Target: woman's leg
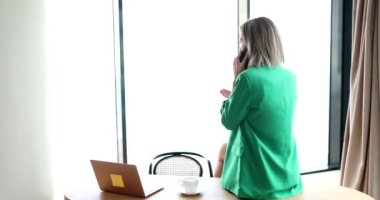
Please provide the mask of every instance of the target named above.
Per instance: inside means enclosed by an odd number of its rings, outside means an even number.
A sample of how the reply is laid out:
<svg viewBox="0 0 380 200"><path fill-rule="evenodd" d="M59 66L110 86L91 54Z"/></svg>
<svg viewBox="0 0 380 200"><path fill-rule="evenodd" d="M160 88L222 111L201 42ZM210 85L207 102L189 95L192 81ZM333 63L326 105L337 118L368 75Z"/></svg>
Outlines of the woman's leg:
<svg viewBox="0 0 380 200"><path fill-rule="evenodd" d="M223 168L225 153L227 145L227 143L224 143L220 148L218 156L218 159L214 173L214 177L221 177Z"/></svg>

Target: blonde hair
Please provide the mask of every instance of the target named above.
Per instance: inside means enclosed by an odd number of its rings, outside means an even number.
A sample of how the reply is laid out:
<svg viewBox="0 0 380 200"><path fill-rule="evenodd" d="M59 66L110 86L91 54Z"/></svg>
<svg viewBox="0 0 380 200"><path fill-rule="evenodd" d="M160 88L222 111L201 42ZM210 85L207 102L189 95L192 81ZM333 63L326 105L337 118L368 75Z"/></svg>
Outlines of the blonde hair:
<svg viewBox="0 0 380 200"><path fill-rule="evenodd" d="M248 55L249 57L248 66L276 66L284 62L284 55L281 40L277 29L274 23L269 19L265 17L258 17L250 20L244 23L241 27L241 33L244 40L248 49Z"/></svg>

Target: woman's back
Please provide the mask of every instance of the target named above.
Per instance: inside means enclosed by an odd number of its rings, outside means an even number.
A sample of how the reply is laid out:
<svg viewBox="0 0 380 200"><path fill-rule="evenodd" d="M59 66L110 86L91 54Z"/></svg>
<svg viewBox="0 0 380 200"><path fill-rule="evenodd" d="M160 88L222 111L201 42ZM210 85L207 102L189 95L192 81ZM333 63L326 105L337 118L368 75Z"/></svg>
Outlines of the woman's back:
<svg viewBox="0 0 380 200"><path fill-rule="evenodd" d="M265 17L260 17L246 21L241 27L241 39L242 49L246 46L247 52L243 59L238 59L243 51L234 59L233 67L235 80L232 93L227 90L221 90L221 94L228 98L223 103L221 110L222 118L222 125L231 131L226 151L221 181L223 187L241 198L258 199L270 199L291 197L301 193L303 189L299 170L296 143L292 132L293 118L296 102L296 81L293 73L280 66L285 60L280 37L277 28L271 20Z"/></svg>
<svg viewBox="0 0 380 200"><path fill-rule="evenodd" d="M225 101L221 110L222 114L222 122L225 127L231 130L231 135L228 144L222 177L222 184L226 189L243 198L253 198L257 199L268 198L282 198L296 195L302 191L302 184L298 167L298 161L296 145L292 132L292 124L296 100L296 81L293 73L279 66L277 67L253 67L241 73L237 78L235 88L228 100Z"/></svg>

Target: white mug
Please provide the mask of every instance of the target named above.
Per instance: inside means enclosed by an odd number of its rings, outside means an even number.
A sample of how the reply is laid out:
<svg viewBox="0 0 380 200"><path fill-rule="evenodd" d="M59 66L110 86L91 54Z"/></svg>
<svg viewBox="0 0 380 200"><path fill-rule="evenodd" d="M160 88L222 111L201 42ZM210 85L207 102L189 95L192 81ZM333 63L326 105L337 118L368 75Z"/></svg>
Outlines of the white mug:
<svg viewBox="0 0 380 200"><path fill-rule="evenodd" d="M182 186L183 190L183 193L188 194L196 194L197 192L198 182L198 178L196 177L185 177L181 179L177 182Z"/></svg>

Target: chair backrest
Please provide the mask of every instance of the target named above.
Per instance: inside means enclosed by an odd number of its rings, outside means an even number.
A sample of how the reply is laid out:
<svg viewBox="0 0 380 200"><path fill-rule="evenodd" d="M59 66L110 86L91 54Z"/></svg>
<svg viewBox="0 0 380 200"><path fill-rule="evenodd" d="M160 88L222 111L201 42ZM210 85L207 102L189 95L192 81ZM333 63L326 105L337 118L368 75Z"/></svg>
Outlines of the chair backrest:
<svg viewBox="0 0 380 200"><path fill-rule="evenodd" d="M203 176L204 174L203 166L207 166L210 177L213 177L213 173L211 163L207 158L200 154L192 152L169 152L163 153L158 155L153 158L150 164L149 169L149 174L158 175L163 175L186 176Z"/></svg>

